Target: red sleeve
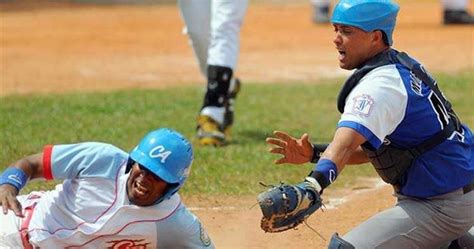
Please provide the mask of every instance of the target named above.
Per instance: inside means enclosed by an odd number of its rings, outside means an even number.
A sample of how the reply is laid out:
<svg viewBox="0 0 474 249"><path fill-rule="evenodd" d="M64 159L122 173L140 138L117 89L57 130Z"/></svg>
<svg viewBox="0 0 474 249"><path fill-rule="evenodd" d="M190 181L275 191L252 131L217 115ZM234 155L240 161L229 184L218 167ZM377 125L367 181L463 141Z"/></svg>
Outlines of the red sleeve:
<svg viewBox="0 0 474 249"><path fill-rule="evenodd" d="M53 145L46 145L43 150L43 175L46 180L52 180L53 178L51 166L51 160Z"/></svg>

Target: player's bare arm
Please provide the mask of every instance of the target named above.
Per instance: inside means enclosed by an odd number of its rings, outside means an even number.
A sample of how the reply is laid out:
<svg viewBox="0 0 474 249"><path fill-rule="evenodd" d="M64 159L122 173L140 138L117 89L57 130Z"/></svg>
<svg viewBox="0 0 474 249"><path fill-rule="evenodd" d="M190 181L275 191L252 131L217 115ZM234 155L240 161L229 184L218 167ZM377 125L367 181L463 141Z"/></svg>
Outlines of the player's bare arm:
<svg viewBox="0 0 474 249"><path fill-rule="evenodd" d="M341 127L336 130L333 140L320 158L325 159L329 159L335 163L339 173L348 164L359 164L368 162L368 158L363 152L360 146L362 144L366 141L366 138L356 131L350 128Z"/></svg>
<svg viewBox="0 0 474 249"><path fill-rule="evenodd" d="M20 172L21 170L25 175L27 180L41 178L43 174L43 161L42 163L43 153L31 155L19 160L10 167L13 171L12 175L15 175L14 171ZM16 216L23 217L21 204L18 201L16 197L19 193L19 189L13 185L8 183L0 184L0 204L2 207L3 214L7 214L9 209L14 212ZM20 180L12 177L15 181Z"/></svg>

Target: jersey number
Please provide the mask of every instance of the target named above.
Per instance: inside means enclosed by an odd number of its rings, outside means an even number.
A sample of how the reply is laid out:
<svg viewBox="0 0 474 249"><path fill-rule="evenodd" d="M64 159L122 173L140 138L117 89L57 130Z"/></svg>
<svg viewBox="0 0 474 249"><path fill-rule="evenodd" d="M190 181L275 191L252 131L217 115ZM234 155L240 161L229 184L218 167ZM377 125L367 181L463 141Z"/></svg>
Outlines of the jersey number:
<svg viewBox="0 0 474 249"><path fill-rule="evenodd" d="M449 116L448 112L443 104L442 100L432 91L429 96L429 100L431 103L433 109L437 116L438 120L440 123L442 129L443 129L448 125L449 121Z"/></svg>

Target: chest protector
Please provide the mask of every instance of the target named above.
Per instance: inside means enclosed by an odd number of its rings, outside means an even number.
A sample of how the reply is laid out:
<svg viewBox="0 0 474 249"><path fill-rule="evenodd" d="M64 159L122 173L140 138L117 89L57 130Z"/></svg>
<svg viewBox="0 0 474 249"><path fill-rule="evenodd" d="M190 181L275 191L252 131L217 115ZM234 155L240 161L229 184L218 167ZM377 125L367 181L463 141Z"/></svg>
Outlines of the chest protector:
<svg viewBox="0 0 474 249"><path fill-rule="evenodd" d="M459 119L453 110L450 102L444 96L441 92L436 82L425 70L423 66L410 57L405 53L391 49L377 55L355 71L347 80L340 91L337 102L337 106L340 113L343 113L347 97L352 90L360 81L365 75L375 68L391 64L401 64L410 70L412 74L426 84L441 101L440 107L446 110L449 117L449 123L440 131L435 134L430 138L411 148L405 149L397 148L390 144L386 138L380 149L374 149L367 141L361 146L368 156L370 161L381 178L387 183L394 185L396 189L404 185L406 180L406 173L413 163L420 155L433 148L447 139L455 130L461 131L461 125Z"/></svg>

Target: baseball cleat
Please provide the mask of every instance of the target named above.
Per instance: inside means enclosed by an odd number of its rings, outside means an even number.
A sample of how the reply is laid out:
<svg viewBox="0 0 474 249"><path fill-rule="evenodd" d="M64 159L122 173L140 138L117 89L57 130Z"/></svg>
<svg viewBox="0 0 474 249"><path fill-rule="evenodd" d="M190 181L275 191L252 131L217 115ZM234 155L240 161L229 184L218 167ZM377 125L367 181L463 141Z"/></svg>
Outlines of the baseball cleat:
<svg viewBox="0 0 474 249"><path fill-rule="evenodd" d="M445 10L444 13L444 23L445 25L454 24L474 24L474 16L468 13L467 11L463 10Z"/></svg>
<svg viewBox="0 0 474 249"><path fill-rule="evenodd" d="M198 126L197 127L197 137L199 145L203 145L222 146L226 144L226 136L223 129L222 125L219 125L215 120L208 116L204 115L199 115L197 119Z"/></svg>

